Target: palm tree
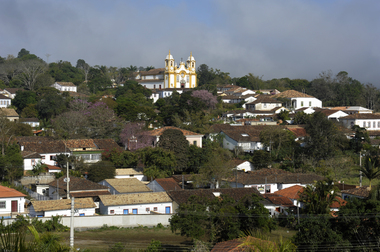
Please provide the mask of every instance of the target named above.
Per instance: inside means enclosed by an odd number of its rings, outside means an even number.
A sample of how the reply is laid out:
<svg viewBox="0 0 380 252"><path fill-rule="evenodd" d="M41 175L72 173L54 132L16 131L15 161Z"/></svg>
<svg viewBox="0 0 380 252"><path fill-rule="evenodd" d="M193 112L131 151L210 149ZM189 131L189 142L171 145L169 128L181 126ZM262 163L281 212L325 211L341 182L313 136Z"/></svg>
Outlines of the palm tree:
<svg viewBox="0 0 380 252"><path fill-rule="evenodd" d="M303 203L308 214L326 214L330 212L330 207L333 202L337 201L337 196L338 188L334 184L333 180L329 178L321 181L317 181L314 185L308 185L300 195L299 201Z"/></svg>
<svg viewBox="0 0 380 252"><path fill-rule="evenodd" d="M375 167L375 162L372 162L370 157L369 157L365 159L364 165L359 168L359 169L364 175L364 176L368 178L369 182L369 188L371 191L371 184L372 180L380 177L380 171L378 167Z"/></svg>

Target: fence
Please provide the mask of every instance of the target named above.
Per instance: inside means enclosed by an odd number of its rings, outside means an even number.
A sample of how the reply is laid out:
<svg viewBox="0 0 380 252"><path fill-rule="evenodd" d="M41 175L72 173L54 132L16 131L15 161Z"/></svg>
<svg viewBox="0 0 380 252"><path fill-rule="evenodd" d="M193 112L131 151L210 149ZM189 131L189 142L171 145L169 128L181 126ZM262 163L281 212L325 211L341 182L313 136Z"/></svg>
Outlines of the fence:
<svg viewBox="0 0 380 252"><path fill-rule="evenodd" d="M24 186L23 187L21 183L20 183L16 181L14 181L14 184L17 186L21 186L24 188L22 189L26 190L29 195L33 198L40 201L47 200L51 200L50 198L44 195L39 194Z"/></svg>

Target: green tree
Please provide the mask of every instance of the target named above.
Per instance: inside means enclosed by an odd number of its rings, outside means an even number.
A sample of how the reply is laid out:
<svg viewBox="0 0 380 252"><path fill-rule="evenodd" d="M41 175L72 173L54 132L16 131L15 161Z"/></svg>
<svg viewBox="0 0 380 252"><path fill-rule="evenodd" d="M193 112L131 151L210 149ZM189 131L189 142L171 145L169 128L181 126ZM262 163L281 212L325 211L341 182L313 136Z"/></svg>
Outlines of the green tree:
<svg viewBox="0 0 380 252"><path fill-rule="evenodd" d="M370 157L366 157L364 161L364 163L360 168L359 166L359 171L361 171L365 177L369 180L369 188L371 191L371 188L372 180L376 179L380 177L380 171L379 167L377 167L376 168L374 160L373 162Z"/></svg>
<svg viewBox="0 0 380 252"><path fill-rule="evenodd" d="M326 180L318 181L313 185L307 185L303 192L299 196L299 201L303 203L305 208L302 210L309 214L330 214L330 207L332 203L337 201L338 194L339 190L334 184L333 180L329 179L324 179Z"/></svg>
<svg viewBox="0 0 380 252"><path fill-rule="evenodd" d="M96 163L91 165L88 170L88 179L92 181L97 183L105 179L110 179L115 177L115 171L116 173L115 167L112 162L106 161L100 161Z"/></svg>
<svg viewBox="0 0 380 252"><path fill-rule="evenodd" d="M359 153L363 148L363 144L366 143L370 144L370 139L368 133L365 128L361 128L360 126L356 125L355 124L352 128L353 131L355 131L355 133L354 137L350 139L350 147L357 153Z"/></svg>
<svg viewBox="0 0 380 252"><path fill-rule="evenodd" d="M349 243L344 240L342 234L335 232L331 223L334 219L329 216L314 216L306 215L301 221L299 226L299 230L296 234L292 239L293 243L296 245L298 250L301 251L349 251Z"/></svg>
<svg viewBox="0 0 380 252"><path fill-rule="evenodd" d="M14 99L12 101L12 105L16 107L18 113L21 113L22 110L29 105L36 104L37 102L37 96L35 92L33 91L28 91L18 90L17 92L16 90L16 95Z"/></svg>
<svg viewBox="0 0 380 252"><path fill-rule="evenodd" d="M189 143L186 138L180 130L174 129L166 129L162 134L157 144L159 147L173 152L175 155L177 162L177 171L182 171L186 170L188 161L189 145Z"/></svg>
<svg viewBox="0 0 380 252"><path fill-rule="evenodd" d="M168 150L158 147L153 148L151 147L145 147L147 148L139 149L136 153L139 157L140 162L144 165L144 174L149 178L159 178L168 177L172 175L174 171L177 164L177 160L175 154Z"/></svg>
<svg viewBox="0 0 380 252"><path fill-rule="evenodd" d="M282 158L288 157L293 155L296 146L294 134L288 130L278 126L267 126L264 130L260 132L260 140L270 151L274 157L275 160L284 159Z"/></svg>
<svg viewBox="0 0 380 252"><path fill-rule="evenodd" d="M251 156L251 161L255 168L256 169L267 168L271 163L271 156L269 152L262 150L256 150L255 152L254 150L252 157Z"/></svg>

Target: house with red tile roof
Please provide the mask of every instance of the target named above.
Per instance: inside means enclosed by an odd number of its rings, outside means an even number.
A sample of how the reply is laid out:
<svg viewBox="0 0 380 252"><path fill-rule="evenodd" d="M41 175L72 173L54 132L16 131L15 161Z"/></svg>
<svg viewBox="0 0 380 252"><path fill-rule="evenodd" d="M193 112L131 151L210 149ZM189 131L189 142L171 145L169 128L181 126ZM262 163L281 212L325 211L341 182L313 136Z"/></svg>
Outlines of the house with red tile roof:
<svg viewBox="0 0 380 252"><path fill-rule="evenodd" d="M180 186L174 178L157 178L146 185L154 192L159 192L170 191L174 190L174 191L178 190L182 190L181 186Z"/></svg>
<svg viewBox="0 0 380 252"><path fill-rule="evenodd" d="M290 213L295 213L296 211L296 207L291 200L287 197L274 193L276 194L264 194L264 198L268 200L273 205L269 205L265 207L270 211L271 215L272 216L276 216L280 214L284 214L287 215Z"/></svg>
<svg viewBox="0 0 380 252"><path fill-rule="evenodd" d="M160 128L150 131L149 130L149 135L154 136L155 136L154 146L155 145L156 145L159 140L160 136L162 135L165 130L169 129L173 129L181 131L186 138L190 145L195 145L200 148L202 148L202 137L205 135L186 130L171 126L167 126L165 127Z"/></svg>
<svg viewBox="0 0 380 252"><path fill-rule="evenodd" d="M63 216L71 216L71 199L62 199L60 200L34 201L31 202L31 206L29 208L29 217L45 217L58 216L56 215ZM95 215L95 211L96 205L92 198L75 198L74 202L75 210L74 216L91 216Z"/></svg>
<svg viewBox="0 0 380 252"><path fill-rule="evenodd" d="M14 214L24 214L25 210L24 211L25 199L26 195L14 189L3 186L0 186L0 217L9 218Z"/></svg>
<svg viewBox="0 0 380 252"><path fill-rule="evenodd" d="M291 107L296 110L300 108L309 107L316 107L321 108L322 106L322 101L312 96L293 90L288 90L272 96L272 98L284 98L289 99L291 103Z"/></svg>

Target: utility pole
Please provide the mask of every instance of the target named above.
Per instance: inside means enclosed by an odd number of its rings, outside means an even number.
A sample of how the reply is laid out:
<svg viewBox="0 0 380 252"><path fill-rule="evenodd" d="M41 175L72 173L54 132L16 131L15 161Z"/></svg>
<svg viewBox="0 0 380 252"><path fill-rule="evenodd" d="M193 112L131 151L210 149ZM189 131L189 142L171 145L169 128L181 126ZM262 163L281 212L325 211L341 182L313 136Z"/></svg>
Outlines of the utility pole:
<svg viewBox="0 0 380 252"><path fill-rule="evenodd" d="M69 172L68 159L67 161L67 165L66 163L67 167L67 176L66 180L67 186L67 199L70 199L69 190L69 183L70 181Z"/></svg>
<svg viewBox="0 0 380 252"><path fill-rule="evenodd" d="M360 169L360 187L362 187L362 172ZM362 159L361 151L359 152L360 156L360 165L359 163L361 169L362 166L362 161L361 163Z"/></svg>
<svg viewBox="0 0 380 252"><path fill-rule="evenodd" d="M75 213L74 208L74 197L72 197L71 200L71 210L70 227L70 247L71 251L74 251L74 211Z"/></svg>

